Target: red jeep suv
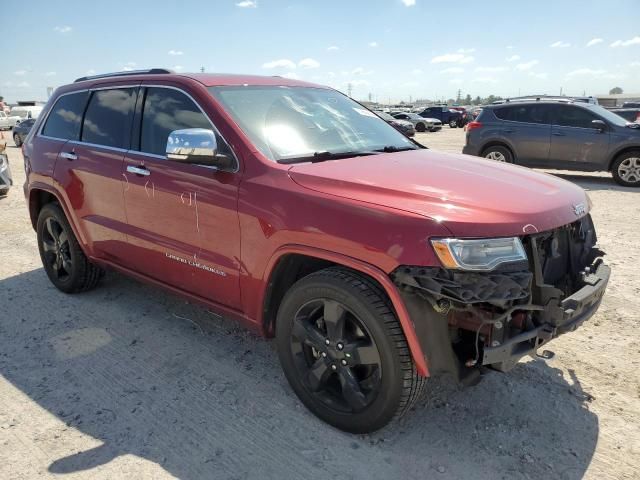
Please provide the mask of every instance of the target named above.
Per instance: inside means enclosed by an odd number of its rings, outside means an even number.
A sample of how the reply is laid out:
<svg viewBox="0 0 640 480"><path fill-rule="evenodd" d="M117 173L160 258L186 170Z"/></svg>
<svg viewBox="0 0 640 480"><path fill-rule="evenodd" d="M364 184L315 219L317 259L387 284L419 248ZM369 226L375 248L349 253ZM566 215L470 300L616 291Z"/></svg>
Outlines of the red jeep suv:
<svg viewBox="0 0 640 480"><path fill-rule="evenodd" d="M482 365L504 370L554 337L574 329L596 312L611 274L598 249L587 196L581 188L555 177L489 160L432 152L407 138L370 111L334 89L279 77L173 73L162 69L85 77L56 91L24 142L26 178L24 189L45 272L56 287L69 294L94 288L108 267L199 302L265 336L275 336L281 364L292 389L316 416L349 432L371 432L406 412L419 396L429 375L449 373L465 384L475 380Z"/></svg>

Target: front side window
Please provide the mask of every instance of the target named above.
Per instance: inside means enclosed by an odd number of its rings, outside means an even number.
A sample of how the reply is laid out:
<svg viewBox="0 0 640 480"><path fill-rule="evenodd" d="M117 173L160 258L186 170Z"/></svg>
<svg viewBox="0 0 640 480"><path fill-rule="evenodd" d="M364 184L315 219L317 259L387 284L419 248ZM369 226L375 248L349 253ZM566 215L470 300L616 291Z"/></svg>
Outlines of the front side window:
<svg viewBox="0 0 640 480"><path fill-rule="evenodd" d="M42 135L68 140L78 140L82 118L88 94L88 92L85 91L63 95L57 100L48 117L42 131Z"/></svg>
<svg viewBox="0 0 640 480"><path fill-rule="evenodd" d="M562 126L584 128L593 128L592 121L597 119L597 117L587 110L582 108L571 106L558 106L556 108L554 122L557 125Z"/></svg>
<svg viewBox="0 0 640 480"><path fill-rule="evenodd" d="M142 121L140 149L143 152L164 156L166 152L167 141L170 133L176 130L195 128L202 128L212 130L212 125L210 121L192 100L182 92L172 89L149 87L147 91L144 104ZM216 132L218 151L218 155L233 156L230 149L224 140Z"/></svg>
<svg viewBox="0 0 640 480"><path fill-rule="evenodd" d="M381 149L414 149L418 147L374 113L336 91L322 88L278 86L220 86L209 89L261 153L271 160L278 161L314 158L319 154L366 154Z"/></svg>
<svg viewBox="0 0 640 480"><path fill-rule="evenodd" d="M93 92L86 112L82 130L81 140L84 142L111 147L129 149L129 136L136 100L137 88L115 88L113 89L100 90Z"/></svg>

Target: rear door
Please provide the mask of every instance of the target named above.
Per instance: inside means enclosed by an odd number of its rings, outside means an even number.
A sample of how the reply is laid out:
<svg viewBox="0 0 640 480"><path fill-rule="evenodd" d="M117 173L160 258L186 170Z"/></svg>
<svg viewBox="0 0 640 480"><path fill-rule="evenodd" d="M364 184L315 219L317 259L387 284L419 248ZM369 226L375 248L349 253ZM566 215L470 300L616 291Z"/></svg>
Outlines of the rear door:
<svg viewBox="0 0 640 480"><path fill-rule="evenodd" d="M144 86L144 95L139 110L141 121L134 144L126 156L122 173L127 181L124 192L128 226L128 238L130 246L127 257L127 265L138 272L185 291L233 308L240 307L239 280L240 236L237 209L239 174L199 165L188 164L167 160L165 153L169 134L175 130L191 128L206 128L217 132L218 152L233 156L232 152L198 104L184 91L168 86Z"/></svg>
<svg viewBox="0 0 640 480"><path fill-rule="evenodd" d="M544 166L548 164L551 132L550 115L550 106L546 104L529 104L519 105L515 104L494 108L495 115L498 119L503 120L501 132L505 140L511 147L515 155L515 163L528 166Z"/></svg>
<svg viewBox="0 0 640 480"><path fill-rule="evenodd" d="M98 89L90 91L78 140L71 140L63 147L56 165L55 177L66 193L69 203L76 217L78 226L92 255L114 261L120 260L127 245L125 233L126 221L124 210L122 168L125 153L129 146L131 128L138 87L134 85L122 85Z"/></svg>
<svg viewBox="0 0 640 480"><path fill-rule="evenodd" d="M604 120L585 108L565 104L553 106L553 123L551 141L550 164L558 168L593 170L606 169L608 160L609 138L609 130L601 131L592 125L593 120Z"/></svg>

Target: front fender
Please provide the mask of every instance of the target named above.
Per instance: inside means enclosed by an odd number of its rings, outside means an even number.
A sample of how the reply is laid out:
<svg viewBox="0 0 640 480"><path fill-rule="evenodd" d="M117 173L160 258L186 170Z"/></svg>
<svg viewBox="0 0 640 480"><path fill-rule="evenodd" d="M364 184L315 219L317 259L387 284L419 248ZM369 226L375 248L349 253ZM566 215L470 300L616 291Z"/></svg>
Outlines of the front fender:
<svg viewBox="0 0 640 480"><path fill-rule="evenodd" d="M263 284L267 285L275 267L284 255L295 254L308 256L332 262L354 270L374 280L384 290L392 304L405 336L414 362L419 375L426 377L430 375L426 359L415 330L415 326L410 316L403 300L397 288L385 272L374 266L351 257L318 248L293 244L289 244L278 248L268 262L263 279ZM267 288L262 288L257 300L260 306L264 305ZM261 307L257 310L261 316L264 312ZM262 316L257 321L262 322Z"/></svg>

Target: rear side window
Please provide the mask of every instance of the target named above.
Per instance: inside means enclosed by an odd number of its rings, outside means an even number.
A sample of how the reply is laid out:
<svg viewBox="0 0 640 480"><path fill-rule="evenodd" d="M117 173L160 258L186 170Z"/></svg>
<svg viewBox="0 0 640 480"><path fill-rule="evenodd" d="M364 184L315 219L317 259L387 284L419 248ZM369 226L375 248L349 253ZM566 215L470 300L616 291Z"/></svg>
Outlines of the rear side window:
<svg viewBox="0 0 640 480"><path fill-rule="evenodd" d="M57 100L48 117L42 131L42 135L68 140L78 140L82 118L88 94L88 92L85 91L63 95Z"/></svg>
<svg viewBox="0 0 640 480"><path fill-rule="evenodd" d="M585 109L573 106L559 106L555 108L554 123L555 125L562 126L584 128L593 128L592 121L599 118Z"/></svg>
<svg viewBox="0 0 640 480"><path fill-rule="evenodd" d="M164 156L166 152L167 141L170 133L175 130L195 128L213 129L210 121L190 98L180 91L164 88L151 88L147 89L143 111L141 133L140 151L144 152ZM222 138L217 133L218 154L233 156L230 149Z"/></svg>
<svg viewBox="0 0 640 480"><path fill-rule="evenodd" d="M503 120L526 123L546 124L550 124L549 115L549 108L545 105L513 105L493 109L497 118Z"/></svg>
<svg viewBox="0 0 640 480"><path fill-rule="evenodd" d="M86 112L82 129L81 141L104 146L128 149L131 125L136 101L136 88L123 88L121 89L114 89L100 90L93 92Z"/></svg>

